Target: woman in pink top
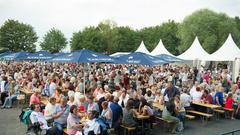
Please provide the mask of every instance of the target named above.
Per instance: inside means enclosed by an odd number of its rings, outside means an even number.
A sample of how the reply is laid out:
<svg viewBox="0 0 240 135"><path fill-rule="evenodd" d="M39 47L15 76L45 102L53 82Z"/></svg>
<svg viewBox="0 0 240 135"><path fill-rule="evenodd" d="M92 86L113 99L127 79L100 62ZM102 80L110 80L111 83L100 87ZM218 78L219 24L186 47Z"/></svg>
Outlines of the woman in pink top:
<svg viewBox="0 0 240 135"><path fill-rule="evenodd" d="M30 105L33 104L39 104L40 102L39 95L40 97L41 90L39 89L35 89L34 93L31 95L30 100Z"/></svg>

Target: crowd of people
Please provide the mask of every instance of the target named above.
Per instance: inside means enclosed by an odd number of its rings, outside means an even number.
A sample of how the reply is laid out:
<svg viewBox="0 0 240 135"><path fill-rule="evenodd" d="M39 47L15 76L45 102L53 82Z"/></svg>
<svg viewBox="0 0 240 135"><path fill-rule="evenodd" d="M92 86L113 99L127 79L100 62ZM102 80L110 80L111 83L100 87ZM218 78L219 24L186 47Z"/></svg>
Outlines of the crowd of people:
<svg viewBox="0 0 240 135"><path fill-rule="evenodd" d="M171 121L175 123L171 128L171 133L181 132L184 128L184 118L188 109L202 109L191 105L192 101L214 104L227 108L233 108L234 110L231 116L232 120L238 115L240 104L240 75L236 78L232 78L229 70L216 66L207 69L203 67L199 69L190 67L186 65L164 65L156 67L145 67L129 65L93 64L64 64L33 62L14 62L10 63L0 63L0 72L1 108L11 108L14 102L20 94L20 89L26 89L33 92L30 98L29 105L32 111L30 117L32 124L39 124L41 129L46 131L47 134L51 134L62 135L65 127L69 135L81 134L88 135L99 135L104 133L106 129L114 128L116 133L121 134L120 125L123 125L137 128L141 126L136 118L136 115L150 116L145 122L151 126L154 121L154 117L160 115L164 119ZM152 105L154 102L164 106L163 110L155 109ZM49 102L46 104L41 103L41 97L47 97ZM49 127L49 122L54 123ZM82 121L83 117L86 120Z"/></svg>

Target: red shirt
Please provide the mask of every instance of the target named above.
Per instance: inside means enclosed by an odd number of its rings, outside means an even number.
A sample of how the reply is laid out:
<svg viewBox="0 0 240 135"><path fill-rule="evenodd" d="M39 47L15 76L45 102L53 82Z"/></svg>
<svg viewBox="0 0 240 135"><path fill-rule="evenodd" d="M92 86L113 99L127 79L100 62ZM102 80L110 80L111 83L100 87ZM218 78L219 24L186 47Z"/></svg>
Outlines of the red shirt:
<svg viewBox="0 0 240 135"><path fill-rule="evenodd" d="M232 104L234 100L232 99L234 98L227 98L225 106L225 108L232 108Z"/></svg>

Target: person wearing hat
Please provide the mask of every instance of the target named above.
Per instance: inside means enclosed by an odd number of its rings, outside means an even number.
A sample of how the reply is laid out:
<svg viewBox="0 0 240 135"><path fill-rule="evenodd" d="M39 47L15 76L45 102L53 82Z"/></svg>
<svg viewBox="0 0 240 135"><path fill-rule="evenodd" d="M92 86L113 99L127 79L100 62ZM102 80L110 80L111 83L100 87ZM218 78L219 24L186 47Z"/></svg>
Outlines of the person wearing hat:
<svg viewBox="0 0 240 135"><path fill-rule="evenodd" d="M40 100L39 96L40 98L41 89L37 88L35 90L34 88L34 93L31 95L29 105L36 104L40 104Z"/></svg>

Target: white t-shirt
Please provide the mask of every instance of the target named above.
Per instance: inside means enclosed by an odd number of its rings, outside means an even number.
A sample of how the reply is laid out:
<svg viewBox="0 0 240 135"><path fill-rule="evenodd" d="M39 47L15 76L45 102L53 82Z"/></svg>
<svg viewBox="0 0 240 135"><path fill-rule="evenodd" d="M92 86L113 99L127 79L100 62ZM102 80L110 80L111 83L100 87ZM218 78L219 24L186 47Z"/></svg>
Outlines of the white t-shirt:
<svg viewBox="0 0 240 135"><path fill-rule="evenodd" d="M48 126L47 123L46 119L45 118L41 112L37 112L33 111L30 115L30 118L32 123L39 122L43 123L43 125L39 127L42 129L47 129L45 130L52 128Z"/></svg>
<svg viewBox="0 0 240 135"><path fill-rule="evenodd" d="M182 93L180 96L180 101L184 108L185 107L189 107L192 100L190 95L186 94L187 93Z"/></svg>
<svg viewBox="0 0 240 135"><path fill-rule="evenodd" d="M45 112L44 115L46 119L47 120L51 119L53 114L54 114L54 113L56 106L57 105L53 105L50 103L48 103L45 108Z"/></svg>
<svg viewBox="0 0 240 135"><path fill-rule="evenodd" d="M202 92L194 91L196 92L193 92L191 96L192 96L192 100L198 102L202 101L201 100L202 94Z"/></svg>
<svg viewBox="0 0 240 135"><path fill-rule="evenodd" d="M89 132L92 131L95 133L93 134L100 134L101 133L100 126L96 121L96 119L92 119L94 120L86 120L88 121L84 122L85 123L83 124L88 126L88 128L84 127L84 135L88 135Z"/></svg>

